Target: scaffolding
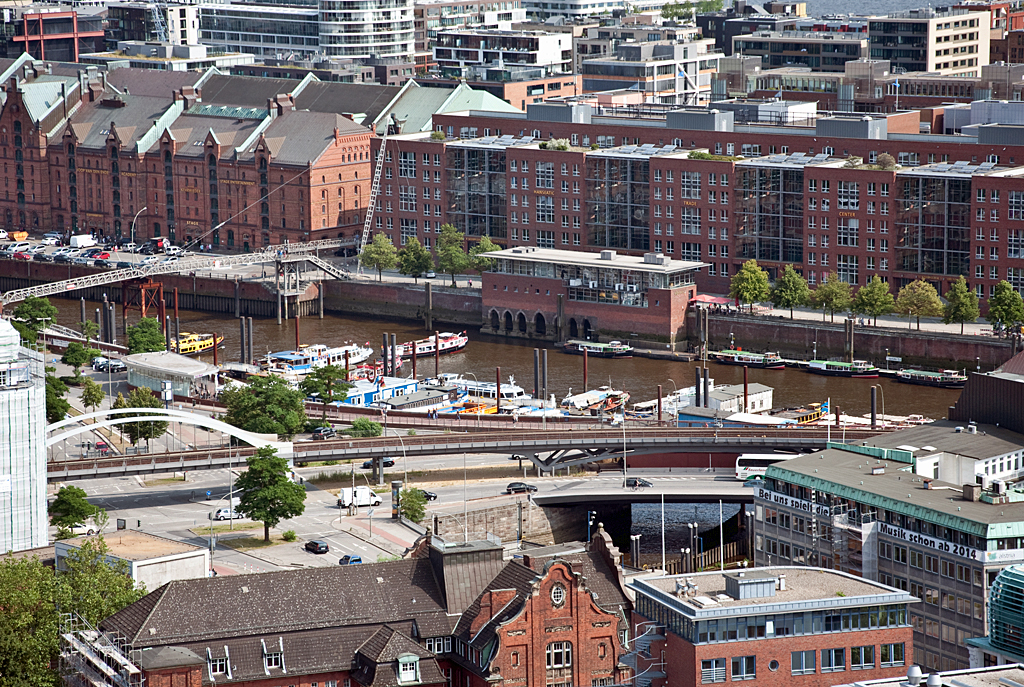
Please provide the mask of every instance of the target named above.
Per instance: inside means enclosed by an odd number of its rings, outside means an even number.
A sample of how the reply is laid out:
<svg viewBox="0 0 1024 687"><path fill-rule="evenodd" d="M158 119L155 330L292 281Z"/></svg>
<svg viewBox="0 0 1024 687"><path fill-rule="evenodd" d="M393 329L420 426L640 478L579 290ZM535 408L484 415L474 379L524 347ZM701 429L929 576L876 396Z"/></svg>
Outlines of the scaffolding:
<svg viewBox="0 0 1024 687"><path fill-rule="evenodd" d="M145 680L142 670L131 658L131 647L125 638L118 634L100 631L76 613L60 613L60 637L59 671L65 687L145 687Z"/></svg>

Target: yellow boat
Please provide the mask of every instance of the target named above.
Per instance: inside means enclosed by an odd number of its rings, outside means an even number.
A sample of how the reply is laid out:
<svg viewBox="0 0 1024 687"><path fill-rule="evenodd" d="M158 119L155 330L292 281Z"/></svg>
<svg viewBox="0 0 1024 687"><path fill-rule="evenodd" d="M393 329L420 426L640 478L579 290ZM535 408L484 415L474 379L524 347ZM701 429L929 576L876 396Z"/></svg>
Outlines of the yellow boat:
<svg viewBox="0 0 1024 687"><path fill-rule="evenodd" d="M171 345L170 350L183 355L193 355L212 350L214 343L213 334L194 334L183 332L181 334L180 347L177 339L171 341ZM216 343L219 347L224 341L224 336L218 336Z"/></svg>

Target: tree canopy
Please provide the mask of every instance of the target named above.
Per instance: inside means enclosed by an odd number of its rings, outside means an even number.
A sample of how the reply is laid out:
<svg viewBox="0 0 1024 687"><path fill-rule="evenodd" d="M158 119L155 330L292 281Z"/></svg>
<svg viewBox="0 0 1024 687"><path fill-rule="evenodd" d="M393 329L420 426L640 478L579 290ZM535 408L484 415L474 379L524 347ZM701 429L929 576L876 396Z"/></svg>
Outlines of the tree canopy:
<svg viewBox="0 0 1024 687"><path fill-rule="evenodd" d="M964 334L964 323L976 321L980 314L977 294L969 288L963 275L960 275L947 292L946 297L947 302L943 309L943 322L947 324L958 322L961 326L960 334Z"/></svg>
<svg viewBox="0 0 1024 687"><path fill-rule="evenodd" d="M58 378L49 372L53 369L48 367L45 379L46 409L46 416L48 423L52 424L64 420L70 409L70 404L65 398L69 388Z"/></svg>
<svg viewBox="0 0 1024 687"><path fill-rule="evenodd" d="M833 322L835 312L843 312L849 308L852 301L850 284L841 280L836 273L832 272L827 275L825 279L814 291L812 295L812 300L816 307L823 310L823 321L826 312L830 315Z"/></svg>
<svg viewBox="0 0 1024 687"><path fill-rule="evenodd" d="M382 435L382 428L381 424L364 417L354 419L351 429L347 433L353 437L376 437Z"/></svg>
<svg viewBox="0 0 1024 687"><path fill-rule="evenodd" d="M127 330L129 354L149 352L157 352L166 350L165 336L161 330L159 321L155 318L144 317L135 325L128 325Z"/></svg>
<svg viewBox="0 0 1024 687"><path fill-rule="evenodd" d="M426 510L426 499L421 490L417 488L407 487L400 491L400 514L412 522L420 523L425 516Z"/></svg>
<svg viewBox="0 0 1024 687"><path fill-rule="evenodd" d="M103 401L106 395L101 385L97 383L90 378L87 377L83 379L81 386L81 400L84 406L95 410Z"/></svg>
<svg viewBox="0 0 1024 687"><path fill-rule="evenodd" d="M316 395L323 406L323 415L322 420L326 422L327 405L339 400L347 399L347 391L353 386L346 381L347 377L345 368L335 365L317 366L299 383L299 387L306 396Z"/></svg>
<svg viewBox="0 0 1024 687"><path fill-rule="evenodd" d="M50 520L51 525L64 530L70 530L74 527L82 525L99 510L98 507L88 502L86 492L77 486L68 485L61 488L58 492L55 499L49 508Z"/></svg>
<svg viewBox="0 0 1024 687"><path fill-rule="evenodd" d="M148 442L161 436L166 432L169 426L169 422L165 420L140 420L119 425L120 429L133 445L144 439ZM130 391L127 400L120 392L111 407L115 409L134 408L142 409L149 408L164 408L163 402L155 396L148 387L136 387ZM136 414L142 416L147 414L141 410ZM120 417L130 417L123 413Z"/></svg>
<svg viewBox="0 0 1024 687"><path fill-rule="evenodd" d="M54 322L59 310L50 303L48 299L44 297L29 296L15 307L12 318L11 323L19 333L23 340L33 343L37 340L39 333L50 323Z"/></svg>
<svg viewBox="0 0 1024 687"><path fill-rule="evenodd" d="M920 317L938 316L943 314L943 306L936 290L931 284L921 279L917 279L901 288L895 302L896 312L902 315L916 318L917 327L920 331Z"/></svg>
<svg viewBox="0 0 1024 687"><path fill-rule="evenodd" d="M792 265L787 264L783 272L776 280L771 290L770 298L775 308L788 308L793 320L793 308L807 304L810 300L811 292L805 279L793 269Z"/></svg>
<svg viewBox="0 0 1024 687"><path fill-rule="evenodd" d="M452 281L452 286L456 286L455 276L465 272L473 267L473 260L466 252L464 248L464 235L451 224L444 224L441 228L441 234L437 241L436 251L438 267L442 272L451 275Z"/></svg>
<svg viewBox="0 0 1024 687"><path fill-rule="evenodd" d="M61 359L62 362L73 367L76 377L80 376L80 371L82 367L90 363L93 359L101 354L99 350L87 347L80 343L74 341L69 343Z"/></svg>
<svg viewBox="0 0 1024 687"><path fill-rule="evenodd" d="M221 400L227 408L224 421L247 431L258 433L276 434L288 440L303 429L306 420L303 391L290 388L286 381L277 377L256 377L251 379L247 387L226 390L221 393Z"/></svg>
<svg viewBox="0 0 1024 687"><path fill-rule="evenodd" d="M989 309L986 318L990 323L1006 326L1012 326L1024 322L1024 300L1016 289L1007 281L1003 280L996 284L993 294L988 300Z"/></svg>
<svg viewBox="0 0 1024 687"><path fill-rule="evenodd" d="M389 236L378 232L373 237L369 244L364 245L358 258L362 266L378 270L378 280L382 280L382 271L392 269L398 261L398 253Z"/></svg>
<svg viewBox="0 0 1024 687"><path fill-rule="evenodd" d="M407 276L412 276L415 280L433 268L433 258L429 251L420 242L416 237L409 237L402 249L398 250L397 261L400 273Z"/></svg>
<svg viewBox="0 0 1024 687"><path fill-rule="evenodd" d="M895 300L889 289L888 283L882 280L878 275L874 275L869 282L858 290L852 304L852 311L857 314L867 315L873 318L876 325L878 316L886 315L892 313L895 308Z"/></svg>
<svg viewBox="0 0 1024 687"><path fill-rule="evenodd" d="M730 285L730 296L742 302L750 305L751 313L753 304L767 300L770 294L770 289L768 273L759 266L756 260L752 259L745 262L732 278Z"/></svg>
<svg viewBox="0 0 1024 687"><path fill-rule="evenodd" d="M247 470L238 477L235 483L241 494L236 510L249 519L263 522L265 541L270 541L270 529L285 519L301 515L304 511L306 492L304 487L291 481L288 476L288 461L277 455L276 450L269 447L262 447L247 459Z"/></svg>
<svg viewBox="0 0 1024 687"><path fill-rule="evenodd" d="M494 263L494 259L485 254L496 251L501 250L501 247L493 243L488 236L484 235L471 249L469 254L472 262L472 268L481 274L491 268Z"/></svg>
<svg viewBox="0 0 1024 687"><path fill-rule="evenodd" d="M83 335L88 342L96 338L99 333L99 326L96 322L89 320L85 320L85 321L77 323Z"/></svg>
<svg viewBox="0 0 1024 687"><path fill-rule="evenodd" d="M675 20L683 22L691 22L694 18L694 7L692 3L685 0L682 2L671 2L667 3L661 7L661 14L663 19L670 20Z"/></svg>

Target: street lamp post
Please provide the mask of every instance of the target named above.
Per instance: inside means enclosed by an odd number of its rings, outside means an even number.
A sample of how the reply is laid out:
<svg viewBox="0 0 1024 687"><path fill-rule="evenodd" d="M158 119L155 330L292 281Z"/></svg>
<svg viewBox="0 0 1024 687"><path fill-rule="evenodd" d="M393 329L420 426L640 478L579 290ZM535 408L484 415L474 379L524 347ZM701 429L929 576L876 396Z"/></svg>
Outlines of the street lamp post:
<svg viewBox="0 0 1024 687"><path fill-rule="evenodd" d="M886 353L886 369L888 372L889 368L889 349L887 348L885 349Z"/></svg>
<svg viewBox="0 0 1024 687"><path fill-rule="evenodd" d="M816 344L817 344L816 340L812 342L813 346L813 350L812 359L817 359L817 351Z"/></svg>
<svg viewBox="0 0 1024 687"><path fill-rule="evenodd" d="M407 489L408 487L408 475L407 456L406 449L404 445L404 441L399 434L397 429L391 428L395 435L399 440L402 448L403 454L404 484Z"/></svg>
<svg viewBox="0 0 1024 687"><path fill-rule="evenodd" d="M131 243L134 243L134 237L135 227L136 221L139 215L148 209L148 207L144 206L137 212L133 218L130 229L130 239Z"/></svg>
<svg viewBox="0 0 1024 687"><path fill-rule="evenodd" d="M477 425L479 429L480 423L480 406L481 405L477 404L476 412L477 420ZM479 382L475 375L471 372L465 372L469 375L472 376L477 386L478 391L480 391Z"/></svg>

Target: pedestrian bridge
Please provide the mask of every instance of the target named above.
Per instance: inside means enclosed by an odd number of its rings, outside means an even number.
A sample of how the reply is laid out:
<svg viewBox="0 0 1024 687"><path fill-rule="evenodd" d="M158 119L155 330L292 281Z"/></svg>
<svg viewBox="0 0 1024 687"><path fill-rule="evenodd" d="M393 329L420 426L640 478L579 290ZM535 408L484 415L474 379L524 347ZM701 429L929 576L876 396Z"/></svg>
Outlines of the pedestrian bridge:
<svg viewBox="0 0 1024 687"><path fill-rule="evenodd" d="M293 443L292 459L296 465L329 460L366 460L385 457L458 455L462 453L524 455L539 469L546 471L617 457L667 453L764 453L774 451L811 451L824 448L828 440L857 443L879 434L878 430L851 429L831 431L820 427L784 429L756 428L628 428L597 429L568 427L553 431L538 431L531 429L465 434L446 433ZM253 448L242 448L228 450L199 450L137 456L115 456L51 462L47 473L50 481L227 467L253 453Z"/></svg>

